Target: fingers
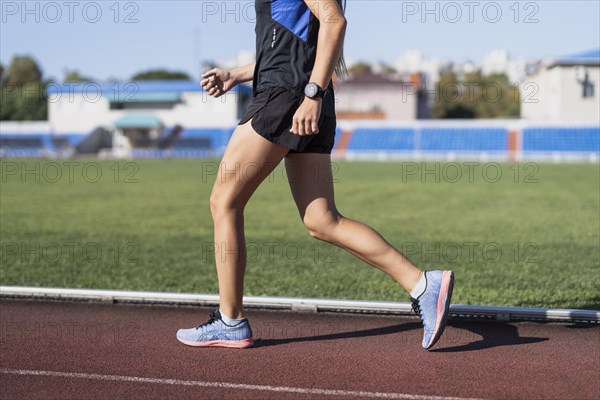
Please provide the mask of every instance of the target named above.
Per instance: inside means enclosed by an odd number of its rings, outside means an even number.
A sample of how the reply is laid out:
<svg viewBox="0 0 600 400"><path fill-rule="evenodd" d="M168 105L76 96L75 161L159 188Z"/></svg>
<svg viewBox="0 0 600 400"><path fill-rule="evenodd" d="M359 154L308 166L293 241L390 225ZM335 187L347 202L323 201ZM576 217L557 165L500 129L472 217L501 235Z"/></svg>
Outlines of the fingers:
<svg viewBox="0 0 600 400"><path fill-rule="evenodd" d="M290 132L295 134L299 134L299 121L296 115L294 115L292 123L292 127L290 130Z"/></svg>
<svg viewBox="0 0 600 400"><path fill-rule="evenodd" d="M292 127L289 131L300 136L318 134L319 130L318 125L321 104L312 100L305 99L296 111L293 117Z"/></svg>
<svg viewBox="0 0 600 400"><path fill-rule="evenodd" d="M203 79L200 83L201 86L207 91L214 86L214 78L212 77L208 77L210 78Z"/></svg>
<svg viewBox="0 0 600 400"><path fill-rule="evenodd" d="M218 68L214 68L202 74L202 78L204 78L200 83L204 90L208 92L211 96L219 90L217 83L219 70Z"/></svg>
<svg viewBox="0 0 600 400"><path fill-rule="evenodd" d="M293 118L292 128L289 131L300 136L305 136L305 135L309 134L309 129L305 129L307 128L304 118L295 115Z"/></svg>
<svg viewBox="0 0 600 400"><path fill-rule="evenodd" d="M215 97L219 97L225 93L225 92L222 88L218 86L215 86L206 92L208 92L208 95Z"/></svg>
<svg viewBox="0 0 600 400"><path fill-rule="evenodd" d="M202 78L204 78L200 83L201 86L206 90L210 89L210 87L207 87L212 81L213 83L218 72L219 71L215 68L214 68L202 74Z"/></svg>
<svg viewBox="0 0 600 400"><path fill-rule="evenodd" d="M304 129L305 135L311 135L315 132L314 131L312 128L312 121L310 118L306 118L304 122Z"/></svg>
<svg viewBox="0 0 600 400"><path fill-rule="evenodd" d="M208 71L203 74L202 75L203 78L207 78L211 76L216 75L218 73L218 69L216 68L214 68Z"/></svg>
<svg viewBox="0 0 600 400"><path fill-rule="evenodd" d="M313 118L309 117L300 117L295 115L293 118L292 127L289 132L303 136L317 134L319 132L317 120Z"/></svg>
<svg viewBox="0 0 600 400"><path fill-rule="evenodd" d="M225 93L220 84L221 83L216 80L214 75L210 75L210 76L200 82L200 84L205 91L206 91L208 95L218 97Z"/></svg>
<svg viewBox="0 0 600 400"><path fill-rule="evenodd" d="M318 134L319 132L318 123L316 119L311 119L310 124L310 126L312 134Z"/></svg>

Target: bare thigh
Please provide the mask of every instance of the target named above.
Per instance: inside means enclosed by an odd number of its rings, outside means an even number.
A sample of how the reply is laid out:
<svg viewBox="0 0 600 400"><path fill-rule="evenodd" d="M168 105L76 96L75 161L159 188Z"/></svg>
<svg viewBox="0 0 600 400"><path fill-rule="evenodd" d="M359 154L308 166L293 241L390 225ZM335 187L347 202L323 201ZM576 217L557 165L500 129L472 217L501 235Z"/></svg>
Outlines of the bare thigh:
<svg viewBox="0 0 600 400"><path fill-rule="evenodd" d="M310 234L316 238L336 245L348 251L360 259L390 275L406 289L411 290L419 278L421 271L374 229L364 223L342 216L337 209L335 204L332 167L329 155L323 154L291 154L286 157L286 168L292 193L302 219Z"/></svg>
<svg viewBox="0 0 600 400"><path fill-rule="evenodd" d="M330 155L326 154L310 153L303 154L295 153L288 155L285 159L286 170L291 191L302 220L309 230L313 227L325 225L336 222L340 215L335 205L333 179Z"/></svg>
<svg viewBox="0 0 600 400"><path fill-rule="evenodd" d="M243 208L250 197L261 183L272 171L290 150L267 140L255 132L251 125L251 120L236 128L229 142L219 167L211 196L211 208Z"/></svg>

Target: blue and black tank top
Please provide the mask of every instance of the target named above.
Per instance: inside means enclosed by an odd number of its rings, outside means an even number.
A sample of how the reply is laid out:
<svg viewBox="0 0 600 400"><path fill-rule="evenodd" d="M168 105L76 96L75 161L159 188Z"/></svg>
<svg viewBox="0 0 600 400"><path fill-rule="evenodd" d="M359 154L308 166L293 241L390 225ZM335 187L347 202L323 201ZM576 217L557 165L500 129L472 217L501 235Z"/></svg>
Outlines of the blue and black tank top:
<svg viewBox="0 0 600 400"><path fill-rule="evenodd" d="M285 88L297 94L302 94L305 86L308 82L315 62L319 27L319 21L311 11L303 0L255 0L256 12L256 66L254 72L253 86L254 94L263 89L277 87ZM333 88L328 88L328 93Z"/></svg>

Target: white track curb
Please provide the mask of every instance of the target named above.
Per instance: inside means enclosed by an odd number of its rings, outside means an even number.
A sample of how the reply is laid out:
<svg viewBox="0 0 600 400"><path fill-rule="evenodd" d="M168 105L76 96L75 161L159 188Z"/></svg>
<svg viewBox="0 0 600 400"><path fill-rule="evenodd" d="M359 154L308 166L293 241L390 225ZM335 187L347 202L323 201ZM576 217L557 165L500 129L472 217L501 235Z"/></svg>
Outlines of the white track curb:
<svg viewBox="0 0 600 400"><path fill-rule="evenodd" d="M102 290L55 288L4 286L0 286L0 298L39 298L59 300L71 300L76 299L109 302L129 302L153 304L189 304L211 306L218 305L219 296L212 294L201 294L157 292ZM342 311L368 313L379 313L412 314L410 303L402 302L385 302L278 297L244 296L244 305L248 307L283 309L298 311ZM456 317L479 317L504 321L528 319L558 321L583 321L600 322L600 310L556 309L509 307L487 306L477 306L453 304L450 308L450 315Z"/></svg>

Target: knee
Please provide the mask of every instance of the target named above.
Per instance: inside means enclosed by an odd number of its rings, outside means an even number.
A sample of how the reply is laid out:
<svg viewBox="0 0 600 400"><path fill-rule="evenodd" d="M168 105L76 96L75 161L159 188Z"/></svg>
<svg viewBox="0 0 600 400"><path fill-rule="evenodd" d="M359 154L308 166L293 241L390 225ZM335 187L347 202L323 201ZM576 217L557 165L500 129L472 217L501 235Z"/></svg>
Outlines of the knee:
<svg viewBox="0 0 600 400"><path fill-rule="evenodd" d="M341 219L340 215L336 213L326 213L328 214L319 216L312 214L305 215L303 219L304 224L308 232L313 238L332 243L335 237L334 232Z"/></svg>
<svg viewBox="0 0 600 400"><path fill-rule="evenodd" d="M218 191L213 188L213 191L211 192L210 199L210 205L211 215L212 215L214 219L222 210L221 209L221 202L220 200L222 196L218 193Z"/></svg>
<svg viewBox="0 0 600 400"><path fill-rule="evenodd" d="M235 199L232 199L224 193L220 189L215 187L212 191L210 197L210 206L211 214L214 220L219 219L226 216L236 212L237 208Z"/></svg>

